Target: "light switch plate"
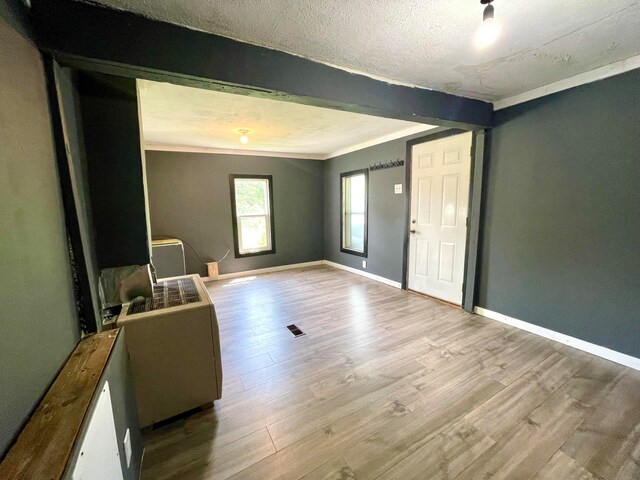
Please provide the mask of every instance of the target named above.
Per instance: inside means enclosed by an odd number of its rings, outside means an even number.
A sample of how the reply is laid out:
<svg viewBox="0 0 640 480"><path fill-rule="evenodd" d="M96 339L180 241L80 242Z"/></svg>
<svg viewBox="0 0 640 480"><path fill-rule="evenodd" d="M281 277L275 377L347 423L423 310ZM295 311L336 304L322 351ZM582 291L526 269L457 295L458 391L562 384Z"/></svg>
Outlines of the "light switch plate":
<svg viewBox="0 0 640 480"><path fill-rule="evenodd" d="M362 260L362 266L365 270L367 267L367 262L366 260Z"/></svg>
<svg viewBox="0 0 640 480"><path fill-rule="evenodd" d="M395 194L402 194L402 189L403 185L401 184L395 184L394 186L394 190Z"/></svg>

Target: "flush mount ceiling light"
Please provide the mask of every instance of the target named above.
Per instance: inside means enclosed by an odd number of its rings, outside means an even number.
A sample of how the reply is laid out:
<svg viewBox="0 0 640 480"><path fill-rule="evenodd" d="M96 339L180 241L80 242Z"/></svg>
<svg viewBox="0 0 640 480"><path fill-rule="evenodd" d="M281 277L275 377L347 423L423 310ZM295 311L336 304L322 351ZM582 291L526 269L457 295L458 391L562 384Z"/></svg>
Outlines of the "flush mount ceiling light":
<svg viewBox="0 0 640 480"><path fill-rule="evenodd" d="M486 5L483 14L483 21L476 35L476 44L478 48L483 48L493 44L499 35L500 29L496 23L494 17L494 8L491 4L494 0L480 0L481 5Z"/></svg>
<svg viewBox="0 0 640 480"><path fill-rule="evenodd" d="M241 134L240 141L240 142L244 144L248 144L249 142L249 138L247 135L250 131L247 129L241 129L237 131Z"/></svg>

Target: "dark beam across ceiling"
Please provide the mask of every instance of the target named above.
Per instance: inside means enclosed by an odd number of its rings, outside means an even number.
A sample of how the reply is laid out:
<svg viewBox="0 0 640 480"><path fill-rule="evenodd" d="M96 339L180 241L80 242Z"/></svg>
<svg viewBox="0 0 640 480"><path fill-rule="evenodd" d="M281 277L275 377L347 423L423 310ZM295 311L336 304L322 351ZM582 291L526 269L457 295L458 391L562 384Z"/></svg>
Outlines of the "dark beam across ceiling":
<svg viewBox="0 0 640 480"><path fill-rule="evenodd" d="M491 127L493 107L490 103L431 90L391 84L362 75L351 73L290 54L175 25L153 20L127 12L70 0L32 0L32 15L40 48L53 54L58 60L69 65L109 73L294 102L429 124L470 129Z"/></svg>
<svg viewBox="0 0 640 480"><path fill-rule="evenodd" d="M34 42L34 34L29 16L29 10L25 4L20 0L2 0L0 3L0 18L2 18L11 26L24 37L30 41Z"/></svg>

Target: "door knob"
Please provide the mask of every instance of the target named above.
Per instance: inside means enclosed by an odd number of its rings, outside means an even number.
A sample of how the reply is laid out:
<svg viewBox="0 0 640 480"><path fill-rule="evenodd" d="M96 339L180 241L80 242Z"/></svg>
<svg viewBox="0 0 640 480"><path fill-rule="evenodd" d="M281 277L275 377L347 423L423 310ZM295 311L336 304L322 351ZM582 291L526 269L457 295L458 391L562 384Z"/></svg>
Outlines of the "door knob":
<svg viewBox="0 0 640 480"><path fill-rule="evenodd" d="M411 229L410 228L409 233L413 234L417 232L416 231L415 229Z"/></svg>

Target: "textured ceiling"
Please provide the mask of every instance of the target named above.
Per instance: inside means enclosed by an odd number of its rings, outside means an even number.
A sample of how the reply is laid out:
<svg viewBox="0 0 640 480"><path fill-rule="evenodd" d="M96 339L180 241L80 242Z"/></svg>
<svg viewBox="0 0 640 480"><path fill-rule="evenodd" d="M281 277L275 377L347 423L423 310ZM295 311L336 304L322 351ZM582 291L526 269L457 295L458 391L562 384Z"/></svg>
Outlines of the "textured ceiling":
<svg viewBox="0 0 640 480"><path fill-rule="evenodd" d="M433 128L428 125L365 115L292 103L232 94L161 83L138 80L141 106L144 143L155 146L177 146L269 152L314 158L327 158L346 149L356 148L360 145L391 136L399 137ZM246 145L239 143L240 129L249 129L250 142Z"/></svg>
<svg viewBox="0 0 640 480"><path fill-rule="evenodd" d="M135 12L153 18L296 54L321 62L399 83L409 84L492 101L501 99L640 54L640 2L629 0L495 0L496 20L503 28L496 44L479 51L474 45L474 33L481 22L482 8L478 0L123 0L96 0L102 4Z"/></svg>

